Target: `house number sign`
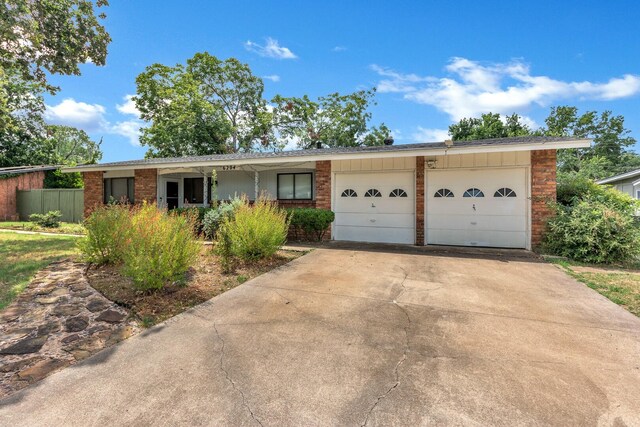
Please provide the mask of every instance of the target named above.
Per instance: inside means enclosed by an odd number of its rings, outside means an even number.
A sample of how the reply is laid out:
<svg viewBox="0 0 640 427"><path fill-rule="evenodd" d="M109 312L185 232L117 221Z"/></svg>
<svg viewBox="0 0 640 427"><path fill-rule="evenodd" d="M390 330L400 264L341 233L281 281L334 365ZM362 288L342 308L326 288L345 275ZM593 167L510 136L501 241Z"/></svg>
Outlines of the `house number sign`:
<svg viewBox="0 0 640 427"><path fill-rule="evenodd" d="M222 166L222 169L223 171L234 170L236 169L236 166L234 165L225 165L227 166Z"/></svg>

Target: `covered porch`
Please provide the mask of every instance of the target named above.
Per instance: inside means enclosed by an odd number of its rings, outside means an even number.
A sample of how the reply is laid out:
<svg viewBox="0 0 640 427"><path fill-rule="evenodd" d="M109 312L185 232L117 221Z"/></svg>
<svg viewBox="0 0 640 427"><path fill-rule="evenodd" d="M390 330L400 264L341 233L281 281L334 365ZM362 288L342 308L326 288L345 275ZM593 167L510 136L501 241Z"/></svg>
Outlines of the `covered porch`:
<svg viewBox="0 0 640 427"><path fill-rule="evenodd" d="M236 197L245 196L252 201L262 195L283 205L294 206L314 207L316 190L315 185L315 162L301 162L294 164L288 163L264 165L256 164L161 168L157 169L157 205L170 209L188 207L209 207L214 199L218 201L230 200ZM215 170L215 182L212 180Z"/></svg>

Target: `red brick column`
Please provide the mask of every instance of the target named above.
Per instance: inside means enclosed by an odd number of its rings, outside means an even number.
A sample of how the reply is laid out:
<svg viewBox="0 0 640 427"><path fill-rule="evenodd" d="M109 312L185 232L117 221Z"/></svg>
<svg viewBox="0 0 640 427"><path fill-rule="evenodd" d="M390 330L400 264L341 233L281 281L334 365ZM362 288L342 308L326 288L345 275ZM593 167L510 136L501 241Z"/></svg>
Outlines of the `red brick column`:
<svg viewBox="0 0 640 427"><path fill-rule="evenodd" d="M150 203L156 203L157 199L157 169L136 169L134 172L134 199L136 204L142 204L144 200Z"/></svg>
<svg viewBox="0 0 640 427"><path fill-rule="evenodd" d="M97 171L95 172L83 172L82 175L84 183L84 215L85 217L89 216L94 209L104 203L104 190L103 171Z"/></svg>
<svg viewBox="0 0 640 427"><path fill-rule="evenodd" d="M331 209L331 161L316 161L315 182L315 207L321 209ZM329 229L325 235L324 239L331 239L331 230Z"/></svg>
<svg viewBox="0 0 640 427"><path fill-rule="evenodd" d="M549 203L556 201L556 150L536 150L531 152L531 221L532 225L531 236L533 249L539 248L542 242L548 219L554 215L553 209L550 208Z"/></svg>
<svg viewBox="0 0 640 427"><path fill-rule="evenodd" d="M416 192L415 199L416 203L415 207L416 211L416 239L415 244L419 246L423 246L425 241L425 203L424 199L425 189L425 161L424 156L416 156Z"/></svg>

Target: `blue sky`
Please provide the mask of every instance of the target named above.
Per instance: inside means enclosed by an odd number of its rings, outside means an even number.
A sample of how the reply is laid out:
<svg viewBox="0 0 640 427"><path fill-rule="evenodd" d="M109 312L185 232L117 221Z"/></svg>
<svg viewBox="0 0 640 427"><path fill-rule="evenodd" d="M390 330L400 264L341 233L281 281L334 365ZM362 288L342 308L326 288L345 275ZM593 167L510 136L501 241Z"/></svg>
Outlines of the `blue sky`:
<svg viewBox="0 0 640 427"><path fill-rule="evenodd" d="M135 94L135 77L153 62L171 65L184 61L197 52L206 51L222 59L233 56L249 64L255 74L265 78L265 99L275 95L316 97L337 91L345 94L363 88L378 87L372 124L383 122L393 129L397 144L443 140L448 125L464 116L478 116L481 112L519 113L533 124L542 124L552 105L576 105L581 111L609 109L624 116L634 138L640 139L640 1L498 1L490 2L468 1L359 1L289 2L241 1L175 2L111 0L105 23L112 38L106 66L82 65L82 76L53 76L50 81L63 89L55 96L46 98L48 122L82 127L95 139L103 138L104 161L142 158L147 148L137 145L137 130L141 124L126 95Z"/></svg>

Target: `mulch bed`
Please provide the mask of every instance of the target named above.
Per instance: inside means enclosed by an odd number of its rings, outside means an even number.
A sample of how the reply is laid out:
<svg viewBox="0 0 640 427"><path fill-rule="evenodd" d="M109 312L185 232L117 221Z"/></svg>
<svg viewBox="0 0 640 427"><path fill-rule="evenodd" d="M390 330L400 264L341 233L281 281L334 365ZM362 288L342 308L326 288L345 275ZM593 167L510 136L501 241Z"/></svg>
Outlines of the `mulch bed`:
<svg viewBox="0 0 640 427"><path fill-rule="evenodd" d="M252 278L285 264L302 255L300 252L280 251L273 257L269 259L238 264L232 273L225 273L221 271L217 255L213 254L210 248L204 248L197 263L188 274L187 281L183 285L174 284L167 286L162 290L147 292L136 291L131 279L122 275L120 266L112 266L91 267L86 273L89 284L110 300L131 312L145 326L154 325L180 313L191 307L206 301Z"/></svg>

